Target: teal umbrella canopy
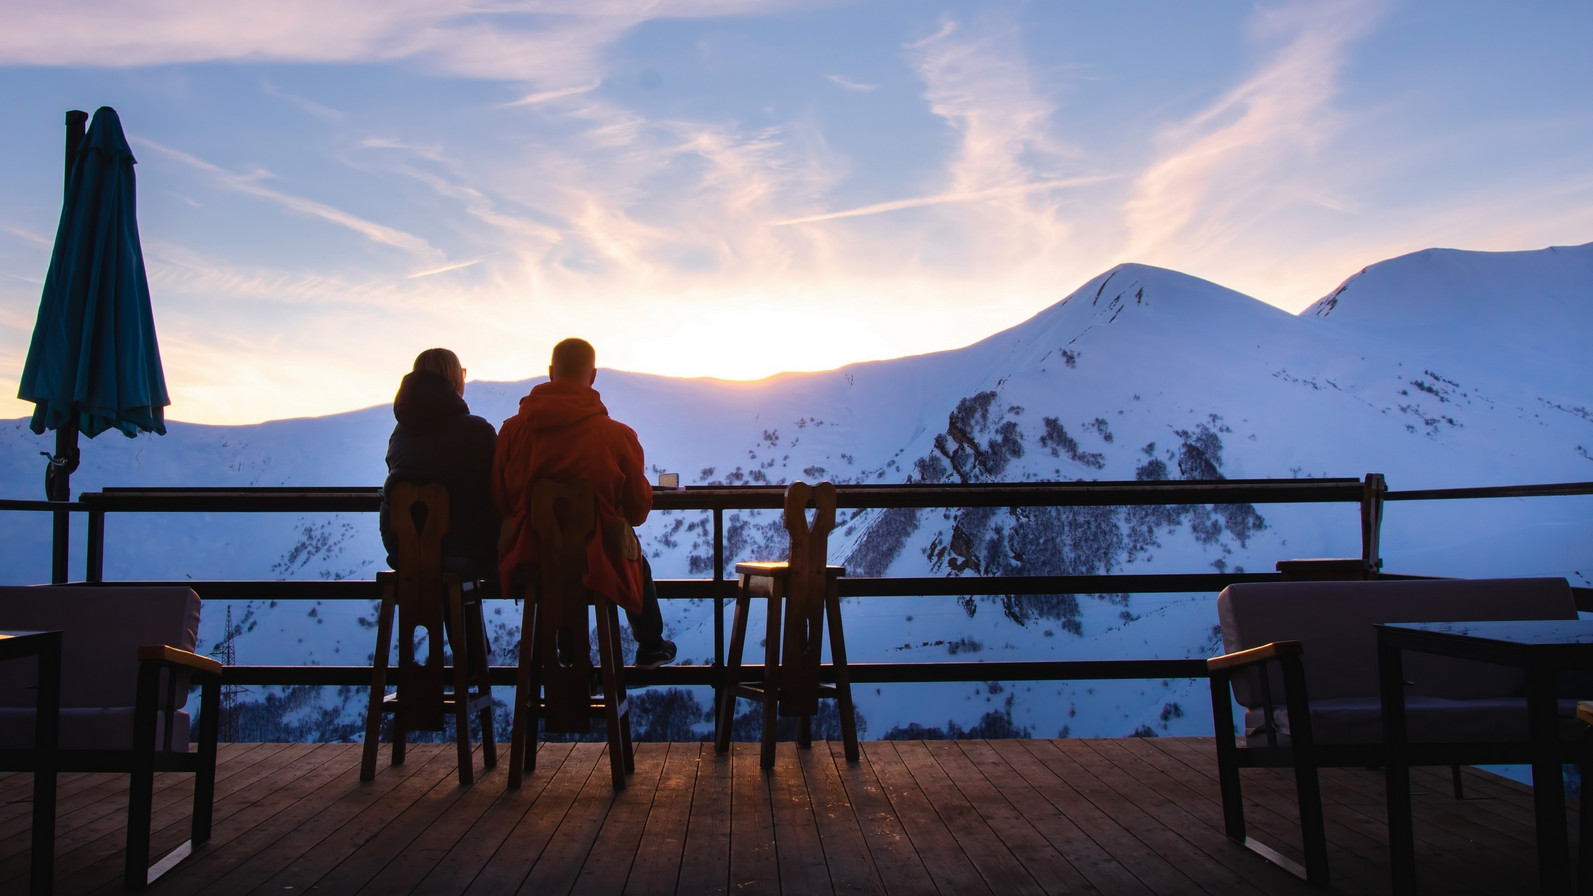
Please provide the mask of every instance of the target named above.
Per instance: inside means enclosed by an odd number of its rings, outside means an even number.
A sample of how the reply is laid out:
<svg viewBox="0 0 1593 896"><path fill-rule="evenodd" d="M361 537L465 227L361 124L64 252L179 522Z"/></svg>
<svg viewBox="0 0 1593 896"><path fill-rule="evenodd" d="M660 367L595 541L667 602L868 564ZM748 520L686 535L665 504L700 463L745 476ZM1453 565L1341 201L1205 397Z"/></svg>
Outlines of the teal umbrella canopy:
<svg viewBox="0 0 1593 896"><path fill-rule="evenodd" d="M112 428L132 438L139 430L165 434L164 409L170 403L162 369L136 218L135 161L115 110L103 106L96 111L67 177L63 208L32 339L20 381L18 397L36 404L30 427L36 433L73 426L91 438Z"/></svg>

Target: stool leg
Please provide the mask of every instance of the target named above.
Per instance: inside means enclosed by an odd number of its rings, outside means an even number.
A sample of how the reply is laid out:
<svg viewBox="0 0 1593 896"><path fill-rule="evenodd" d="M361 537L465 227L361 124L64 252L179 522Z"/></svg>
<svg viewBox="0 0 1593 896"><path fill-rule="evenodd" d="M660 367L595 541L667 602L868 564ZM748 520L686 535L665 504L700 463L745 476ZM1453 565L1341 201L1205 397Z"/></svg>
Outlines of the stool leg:
<svg viewBox="0 0 1593 896"><path fill-rule="evenodd" d="M394 611L394 584L389 580L384 583L378 616L377 644L372 666L372 680L368 706L366 734L363 749L360 778L363 782L373 780L376 770L380 724L385 694L385 685L391 641Z"/></svg>
<svg viewBox="0 0 1593 896"><path fill-rule="evenodd" d="M765 768L772 768L775 760L775 741L777 730L777 708L780 689L780 653L784 584L777 577L771 583L766 630L766 648L763 690L763 716L761 754L761 765Z"/></svg>
<svg viewBox="0 0 1593 896"><path fill-rule="evenodd" d="M857 738L855 714L852 697L844 643L838 582L835 576L827 576L825 599L830 635L832 660L839 713L841 724L845 757L849 762L858 762L860 758Z"/></svg>
<svg viewBox="0 0 1593 896"><path fill-rule="evenodd" d="M597 612L600 669L604 687L604 713L613 785L616 790L625 789L628 760L626 747L628 719L622 719L620 712L620 697L617 692L619 684L617 637L617 616L614 606L601 599Z"/></svg>
<svg viewBox="0 0 1593 896"><path fill-rule="evenodd" d="M473 760L469 730L470 708L468 677L468 652L465 648L467 639L464 627L463 600L460 587L456 584L449 586L447 592L447 609L450 626L449 636L453 673L453 704L458 760L458 775L461 786L468 786L473 783Z"/></svg>
<svg viewBox="0 0 1593 896"><path fill-rule="evenodd" d="M496 751L489 663L484 620L483 603L478 596L471 606L468 618L473 619L475 627L469 648L471 656L471 665L477 680L477 687L472 699L481 699L481 708L478 713L478 723L481 727L485 768L491 768L496 766Z"/></svg>
<svg viewBox="0 0 1593 896"><path fill-rule="evenodd" d="M716 753L728 752L736 704L736 692L740 683L742 661L750 603L746 577L742 576L734 603L735 608L731 636L722 685L723 693L716 725Z"/></svg>
<svg viewBox="0 0 1593 896"><path fill-rule="evenodd" d="M539 652L534 650L537 629L536 608L531 596L527 595L523 605L521 634L511 730L508 788L515 789L520 787L524 772L534 767L535 743L531 743L528 756L528 727L532 728L530 735L534 738L534 711L527 704L540 699L533 683L534 664L540 660Z"/></svg>

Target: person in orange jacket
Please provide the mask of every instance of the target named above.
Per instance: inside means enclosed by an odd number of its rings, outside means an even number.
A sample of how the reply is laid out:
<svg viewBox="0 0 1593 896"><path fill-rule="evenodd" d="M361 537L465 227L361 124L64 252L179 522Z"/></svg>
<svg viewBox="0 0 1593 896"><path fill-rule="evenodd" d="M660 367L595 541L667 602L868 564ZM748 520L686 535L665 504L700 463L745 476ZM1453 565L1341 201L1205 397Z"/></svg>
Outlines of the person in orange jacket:
<svg viewBox="0 0 1593 896"><path fill-rule="evenodd" d="M663 637L663 624L649 568L632 527L643 524L652 508L652 489L646 475L642 449L633 429L611 418L593 386L596 376L595 349L583 339L563 339L553 348L548 381L536 386L521 400L518 413L504 422L498 433L493 464L493 496L504 521L497 554L502 581L509 584L517 567L535 564L538 553L537 536L528 525L530 484L543 478L584 480L595 494L598 525L587 546L588 566L583 583L625 610L637 645L636 667L655 668L673 660L677 647Z"/></svg>

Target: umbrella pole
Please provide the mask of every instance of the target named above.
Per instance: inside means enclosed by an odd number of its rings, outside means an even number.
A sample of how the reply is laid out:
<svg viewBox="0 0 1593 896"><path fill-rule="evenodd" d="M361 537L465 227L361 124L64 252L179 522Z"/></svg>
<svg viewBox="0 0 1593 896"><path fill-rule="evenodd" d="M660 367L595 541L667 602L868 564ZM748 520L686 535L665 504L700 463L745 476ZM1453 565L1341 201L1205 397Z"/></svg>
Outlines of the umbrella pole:
<svg viewBox="0 0 1593 896"><path fill-rule="evenodd" d="M69 502L71 498L70 475L77 468L80 456L78 446L79 430L75 414L73 419L57 428L55 454L50 458L46 473L47 500ZM64 509L53 512L52 565L52 583L58 584L68 581L68 552L70 536L70 513ZM65 182L69 181L79 146L86 133L88 114L78 109L66 112L65 167Z"/></svg>

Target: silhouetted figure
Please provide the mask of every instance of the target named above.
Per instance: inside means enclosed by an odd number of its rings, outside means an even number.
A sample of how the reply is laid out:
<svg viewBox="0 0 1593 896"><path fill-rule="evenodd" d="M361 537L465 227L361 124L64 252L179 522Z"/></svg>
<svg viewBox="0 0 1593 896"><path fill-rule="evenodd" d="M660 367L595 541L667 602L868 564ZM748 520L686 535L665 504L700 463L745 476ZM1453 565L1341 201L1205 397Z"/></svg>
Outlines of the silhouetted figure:
<svg viewBox="0 0 1593 896"><path fill-rule="evenodd" d="M453 351L433 347L417 355L412 372L404 376L392 407L396 421L386 456L388 471L380 513L380 527L390 566L394 565L397 544L390 525L387 495L395 482L406 481L418 484L442 483L449 493L450 525L443 542L444 569L480 579L496 579L499 516L490 491L496 432L489 422L472 414L463 398L466 371Z"/></svg>
<svg viewBox="0 0 1593 896"><path fill-rule="evenodd" d="M636 667L654 668L674 660L676 645L663 637L663 625L650 570L632 528L645 522L652 505L652 489L646 475L642 449L633 429L611 418L593 386L596 376L595 349L582 339L565 339L553 348L548 382L536 386L521 401L518 414L505 421L499 432L493 468L493 495L505 521L499 546L499 567L505 583L519 565L535 565L538 549L536 535L527 524L530 485L543 478L586 481L594 491L599 525L587 545L588 567L583 584L625 610L638 646Z"/></svg>

